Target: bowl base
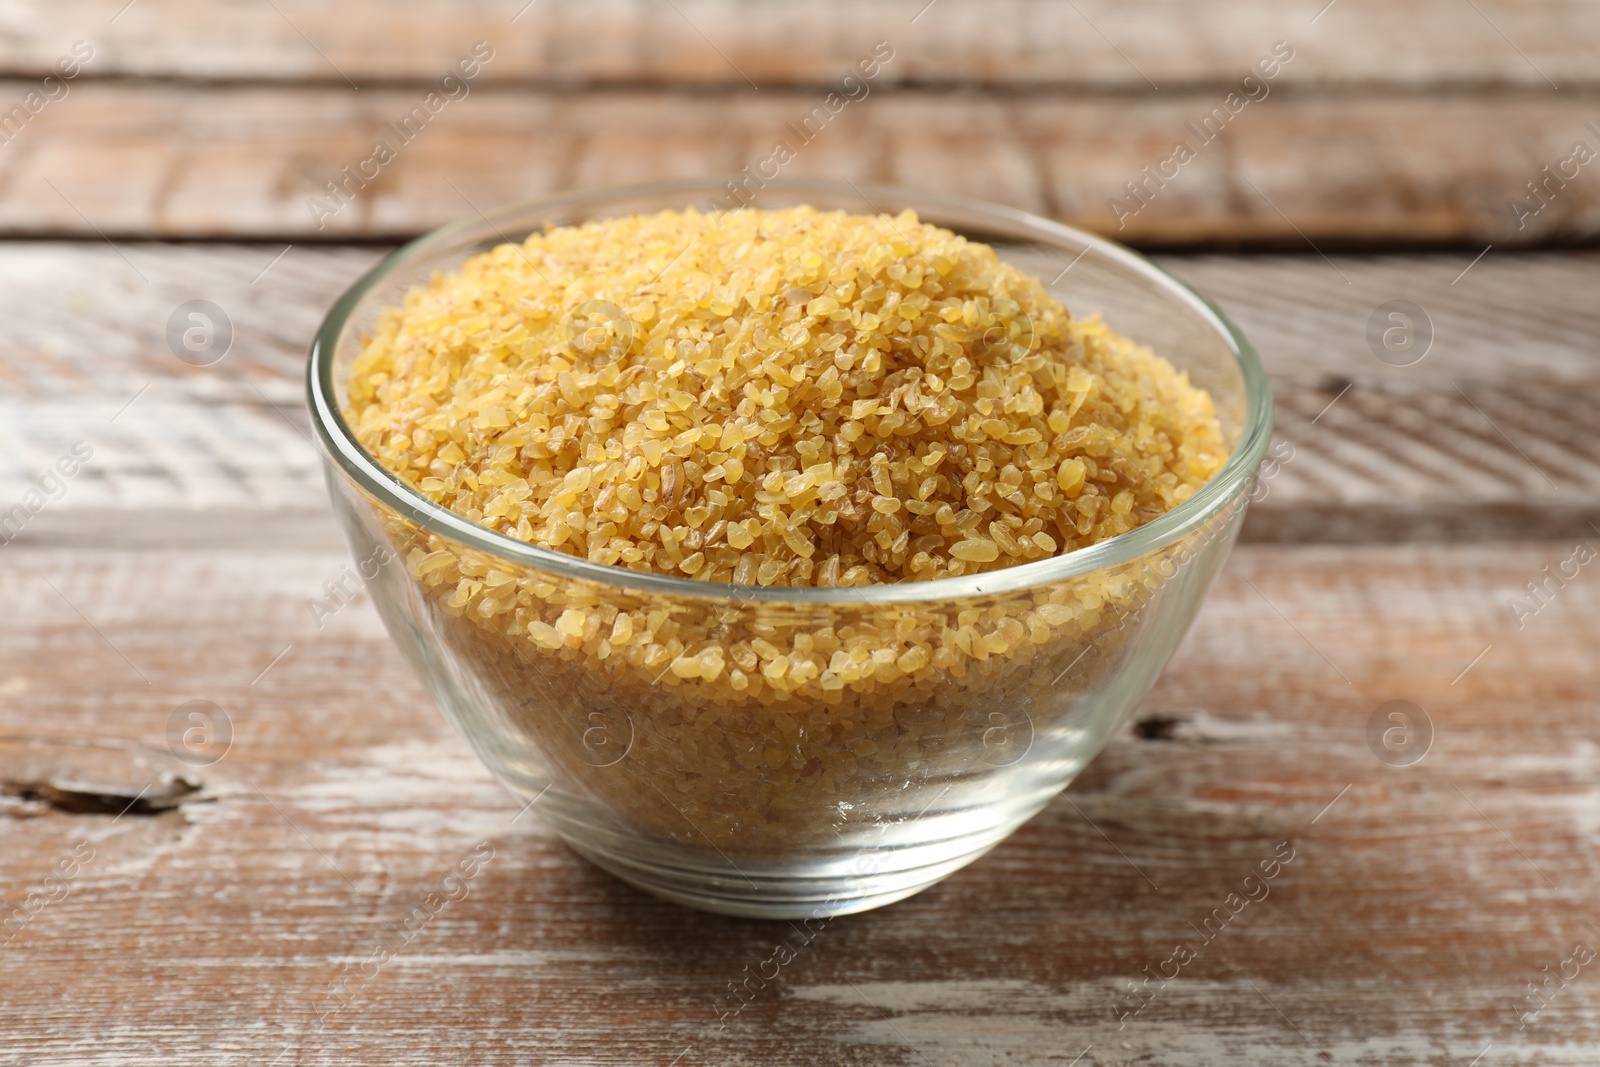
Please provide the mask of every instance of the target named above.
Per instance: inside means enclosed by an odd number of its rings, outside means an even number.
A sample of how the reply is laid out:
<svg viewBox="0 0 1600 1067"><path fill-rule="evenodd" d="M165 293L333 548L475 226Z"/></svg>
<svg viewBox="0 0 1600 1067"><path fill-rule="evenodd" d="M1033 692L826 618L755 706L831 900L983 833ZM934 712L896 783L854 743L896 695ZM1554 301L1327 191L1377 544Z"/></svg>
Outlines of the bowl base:
<svg viewBox="0 0 1600 1067"><path fill-rule="evenodd" d="M748 865L742 868L727 861L716 866L647 863L563 834L562 839L575 852L626 883L665 900L699 910L738 917L780 920L822 919L868 911L905 899L927 888L983 856L1025 820L994 828L975 841L968 838L946 843L930 861L927 846L906 851L909 864L891 866L893 857L877 857L877 869L866 872L847 870L808 871L791 867L758 869Z"/></svg>

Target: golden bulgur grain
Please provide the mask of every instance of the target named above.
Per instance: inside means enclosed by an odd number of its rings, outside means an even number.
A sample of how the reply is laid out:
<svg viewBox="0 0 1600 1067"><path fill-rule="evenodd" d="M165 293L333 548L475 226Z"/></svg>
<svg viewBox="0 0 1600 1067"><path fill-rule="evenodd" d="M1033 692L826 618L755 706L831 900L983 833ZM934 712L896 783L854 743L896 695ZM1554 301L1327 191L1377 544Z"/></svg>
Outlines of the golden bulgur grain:
<svg viewBox="0 0 1600 1067"><path fill-rule="evenodd" d="M349 378L347 414L361 442L389 469L437 503L505 535L612 566L746 586L863 586L979 573L1064 553L1135 528L1185 500L1221 467L1228 450L1208 396L1162 360L1093 319L1074 319L1041 285L982 246L905 214L867 217L800 208L705 215L676 211L550 230L476 256L414 291L380 318ZM943 774L968 774L996 729L997 708L1040 733L1061 726L1137 629L1142 597L1170 574L1148 560L1008 594L892 605L789 605L651 594L521 569L390 516L385 529L426 597L442 640L475 669L482 698L534 741L551 777L653 834L742 856L779 855L839 835L843 811Z"/></svg>
<svg viewBox="0 0 1600 1067"><path fill-rule="evenodd" d="M1171 508L1216 472L1226 453L1209 398L1163 361L1092 319L1076 321L1041 285L981 245L915 219L793 209L705 214L673 211L552 230L471 258L457 274L439 276L381 319L353 371L348 398L358 436L380 461L434 501L503 534L605 564L727 583L752 566L762 585L864 585L970 574L1066 552L1127 531Z"/></svg>

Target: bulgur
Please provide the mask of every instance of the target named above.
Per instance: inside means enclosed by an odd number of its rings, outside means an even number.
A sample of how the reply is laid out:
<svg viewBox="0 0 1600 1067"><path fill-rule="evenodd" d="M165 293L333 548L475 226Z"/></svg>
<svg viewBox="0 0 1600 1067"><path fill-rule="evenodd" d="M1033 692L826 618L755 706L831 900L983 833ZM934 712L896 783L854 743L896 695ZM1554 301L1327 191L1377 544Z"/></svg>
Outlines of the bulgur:
<svg viewBox="0 0 1600 1067"><path fill-rule="evenodd" d="M669 212L556 229L472 258L457 275L438 277L380 323L354 371L349 394L359 436L385 465L439 503L503 534L606 564L741 584L851 586L969 574L1050 556L1125 532L1181 502L1218 468L1225 452L1208 397L1164 362L1093 320L1076 321L1041 285L979 244L905 215L866 217L796 208L781 211Z"/></svg>
<svg viewBox="0 0 1600 1067"><path fill-rule="evenodd" d="M1209 397L1163 360L1091 318L1076 319L1038 282L979 244L906 214L863 216L801 208L708 215L671 211L552 229L472 257L454 274L436 276L382 315L350 373L347 414L361 443L410 486L464 517L520 540L622 568L739 585L858 586L975 574L1069 552L1135 528L1185 500L1221 467L1228 451ZM389 532L434 607L446 641L475 664L492 700L536 740L555 777L656 833L751 854L780 851L836 829L835 803L968 760L995 707L1066 715L1067 691L1121 653L1127 613L1138 611L1137 574L1102 572L1001 597L844 609L704 601L632 592L520 569L395 519ZM619 734L625 720L628 758L613 764L589 750L597 721Z"/></svg>

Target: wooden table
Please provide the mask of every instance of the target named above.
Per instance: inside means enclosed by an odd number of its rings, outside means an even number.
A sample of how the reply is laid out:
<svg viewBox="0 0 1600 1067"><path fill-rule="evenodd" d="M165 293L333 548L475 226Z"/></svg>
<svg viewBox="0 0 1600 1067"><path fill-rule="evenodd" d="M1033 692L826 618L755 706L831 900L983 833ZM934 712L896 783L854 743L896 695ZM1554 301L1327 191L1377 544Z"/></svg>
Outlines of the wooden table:
<svg viewBox="0 0 1600 1067"><path fill-rule="evenodd" d="M6 14L0 101L24 100L77 39L95 54L0 150L0 511L22 504L0 570L0 1064L276 1064L1594 1064L1600 1055L1600 896L1600 665L1600 450L1599 253L1550 243L1600 233L1600 179L1581 169L1519 230L1512 204L1600 120L1596 5L1485 0L1280 6L1262 0L828 4L465 2L204 5L188 0L64 0ZM794 163L792 173L899 182L1020 205L1138 240L1222 304L1260 347L1278 398L1278 463L1202 616L1134 721L1056 803L986 858L915 898L816 932L692 913L639 894L575 858L495 784L432 707L363 599L317 626L307 605L348 559L331 521L300 400L304 345L333 296L398 238L517 195L678 174L734 174L881 39L895 57ZM481 39L496 50L471 86L320 231L305 204ZM1107 203L1280 39L1296 57L1120 234ZM1292 848L1293 861L1171 982L1146 981L1259 864ZM199 299L223 309L232 337L225 358L193 367L168 346L176 308ZM1432 347L1413 365L1368 343L1391 301L1411 301ZM1395 700L1432 741L1420 760L1370 742ZM415 911L468 856L480 864L467 896L419 923ZM799 955L737 1011L731 990L783 941Z"/></svg>

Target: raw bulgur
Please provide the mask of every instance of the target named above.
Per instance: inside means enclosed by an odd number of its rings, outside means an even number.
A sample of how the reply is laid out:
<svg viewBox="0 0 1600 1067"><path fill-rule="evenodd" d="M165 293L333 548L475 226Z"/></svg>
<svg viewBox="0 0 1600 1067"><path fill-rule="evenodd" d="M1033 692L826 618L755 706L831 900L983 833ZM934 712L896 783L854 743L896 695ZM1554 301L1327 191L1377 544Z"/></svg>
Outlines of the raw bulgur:
<svg viewBox="0 0 1600 1067"><path fill-rule="evenodd" d="M864 585L961 575L1055 555L1125 532L1181 502L1218 468L1225 452L1209 399L1163 361L1092 320L1076 321L1041 285L979 244L918 221L914 215L864 217L796 208L781 211L669 212L556 229L472 258L457 275L438 277L380 323L354 371L349 390L358 435L383 463L440 504L508 536L608 564L745 585Z"/></svg>
<svg viewBox="0 0 1600 1067"><path fill-rule="evenodd" d="M1221 467L1228 451L1209 397L1163 360L1092 319L1075 319L1039 283L980 244L903 215L857 216L804 209L667 212L552 229L473 257L384 313L350 373L347 413L361 442L389 469L437 503L502 534L608 565L739 585L858 586L974 574L1061 554L1133 529L1185 500ZM970 759L996 706L1069 715L1068 693L1121 653L1126 620L1141 607L1134 571L1100 572L1007 596L848 609L719 602L637 593L521 569L396 520L388 531L435 608L445 640L475 664L494 701L537 741L555 776L657 833L760 854L835 830L832 804ZM589 749L596 723L627 723L628 758L613 766Z"/></svg>

